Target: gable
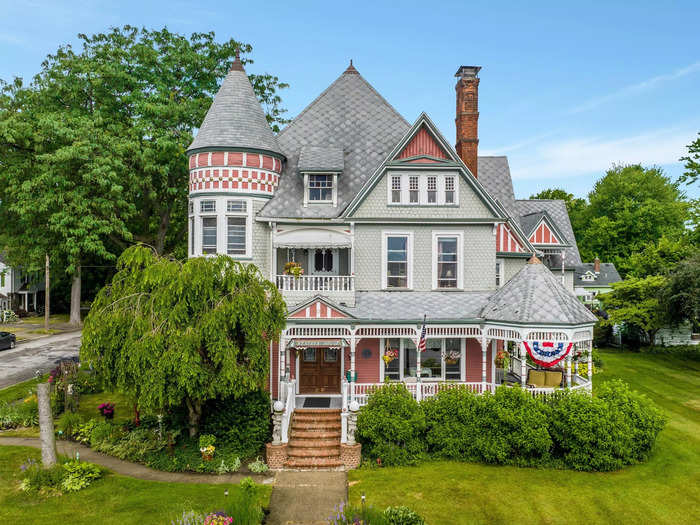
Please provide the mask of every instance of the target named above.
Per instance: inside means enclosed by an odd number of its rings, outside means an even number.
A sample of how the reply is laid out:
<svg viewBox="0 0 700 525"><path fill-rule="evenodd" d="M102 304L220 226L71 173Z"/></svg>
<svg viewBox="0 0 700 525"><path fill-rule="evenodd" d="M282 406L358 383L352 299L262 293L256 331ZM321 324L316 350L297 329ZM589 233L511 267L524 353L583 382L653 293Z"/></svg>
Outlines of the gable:
<svg viewBox="0 0 700 525"><path fill-rule="evenodd" d="M393 160L411 163L439 163L441 160L448 161L449 157L442 147L438 143L434 137L423 124L406 145Z"/></svg>
<svg viewBox="0 0 700 525"><path fill-rule="evenodd" d="M530 236L529 241L534 244L561 244L557 237L549 226L545 220L541 220L538 225Z"/></svg>
<svg viewBox="0 0 700 525"><path fill-rule="evenodd" d="M498 224L496 239L496 251L502 253L526 253L521 243L511 229L509 225L505 223Z"/></svg>
<svg viewBox="0 0 700 525"><path fill-rule="evenodd" d="M302 305L288 316L288 318L301 319L301 318L320 319L326 319L349 318L349 316L321 299L317 299L309 303Z"/></svg>

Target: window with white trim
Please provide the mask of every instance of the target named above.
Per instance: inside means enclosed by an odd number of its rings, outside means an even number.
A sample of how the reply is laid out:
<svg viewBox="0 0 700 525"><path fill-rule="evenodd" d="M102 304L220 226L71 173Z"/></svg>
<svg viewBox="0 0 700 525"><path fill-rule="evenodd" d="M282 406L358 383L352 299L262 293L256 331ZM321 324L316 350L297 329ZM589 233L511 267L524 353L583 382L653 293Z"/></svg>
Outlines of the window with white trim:
<svg viewBox="0 0 700 525"><path fill-rule="evenodd" d="M246 255L246 227L247 217L233 217L229 216L227 219L227 255Z"/></svg>
<svg viewBox="0 0 700 525"><path fill-rule="evenodd" d="M217 216L212 217L202 217L202 254L215 254L217 251Z"/></svg>
<svg viewBox="0 0 700 525"><path fill-rule="evenodd" d="M190 235L190 255L194 256L195 254L195 218L190 216L189 220L189 224L190 228L189 227Z"/></svg>
<svg viewBox="0 0 700 525"><path fill-rule="evenodd" d="M209 213L216 212L216 201L214 200L203 200L201 201L200 202L200 213Z"/></svg>
<svg viewBox="0 0 700 525"><path fill-rule="evenodd" d="M388 203L392 205L416 205L439 206L453 206L458 204L458 190L457 177L453 175L407 175L390 175L388 191Z"/></svg>
<svg viewBox="0 0 700 525"><path fill-rule="evenodd" d="M384 232L382 240L382 288L399 289L410 289L412 286L412 247L413 241L411 233L393 232Z"/></svg>
<svg viewBox="0 0 700 525"><path fill-rule="evenodd" d="M462 282L463 266L462 256L463 252L463 236L461 231L446 231L442 232L433 232L433 289L461 289L463 286Z"/></svg>
<svg viewBox="0 0 700 525"><path fill-rule="evenodd" d="M333 202L333 175L327 174L308 175L309 179L308 183L309 187L309 202Z"/></svg>
<svg viewBox="0 0 700 525"><path fill-rule="evenodd" d="M496 266L495 279L496 287L499 288L504 285L504 261L501 259L496 259Z"/></svg>
<svg viewBox="0 0 700 525"><path fill-rule="evenodd" d="M227 213L247 213L247 202L244 200L227 200Z"/></svg>
<svg viewBox="0 0 700 525"><path fill-rule="evenodd" d="M445 177L445 204L454 204L455 200L455 177Z"/></svg>
<svg viewBox="0 0 700 525"><path fill-rule="evenodd" d="M402 203L402 193L401 189L402 185L402 176L391 176L391 203Z"/></svg>
<svg viewBox="0 0 700 525"><path fill-rule="evenodd" d="M419 176L409 176L409 203L414 204L419 204Z"/></svg>

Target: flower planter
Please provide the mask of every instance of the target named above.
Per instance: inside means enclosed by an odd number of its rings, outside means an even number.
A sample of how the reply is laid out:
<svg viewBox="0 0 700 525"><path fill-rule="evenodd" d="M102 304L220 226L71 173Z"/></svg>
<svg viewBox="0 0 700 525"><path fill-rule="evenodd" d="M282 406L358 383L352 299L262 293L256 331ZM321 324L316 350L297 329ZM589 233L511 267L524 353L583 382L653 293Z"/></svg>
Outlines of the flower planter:
<svg viewBox="0 0 700 525"><path fill-rule="evenodd" d="M213 454L202 453L202 457L203 461L212 461L213 459Z"/></svg>

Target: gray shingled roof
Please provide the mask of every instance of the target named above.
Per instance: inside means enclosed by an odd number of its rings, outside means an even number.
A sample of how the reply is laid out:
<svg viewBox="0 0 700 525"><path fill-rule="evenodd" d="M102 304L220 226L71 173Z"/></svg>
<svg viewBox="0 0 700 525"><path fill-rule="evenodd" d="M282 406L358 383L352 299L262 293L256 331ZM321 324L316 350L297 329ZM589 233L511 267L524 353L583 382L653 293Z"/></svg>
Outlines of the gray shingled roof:
<svg viewBox="0 0 700 525"><path fill-rule="evenodd" d="M334 146L318 146L306 145L301 148L298 163L298 168L300 172L307 171L343 171L344 165L344 156L342 148Z"/></svg>
<svg viewBox="0 0 700 525"><path fill-rule="evenodd" d="M187 150L216 147L244 148L268 151L281 154L282 150L266 119L265 114L254 92L251 84L245 72L240 68L229 71L212 103L194 140Z"/></svg>
<svg viewBox="0 0 700 525"><path fill-rule="evenodd" d="M516 207L511 175L508 160L506 156L480 156L478 159L478 180L487 191L494 199L498 200L510 215L517 220L518 214Z"/></svg>
<svg viewBox="0 0 700 525"><path fill-rule="evenodd" d="M596 322L597 318L568 290L562 285L561 280L550 271L545 265L538 261L534 263L531 261L492 296L482 311L480 316L487 320L528 324L576 324Z"/></svg>
<svg viewBox="0 0 700 525"><path fill-rule="evenodd" d="M576 266L574 276L574 286L592 287L605 286L621 281L623 281L613 263L600 263L600 272L594 281L584 281L581 279L582 275L589 271L594 273L594 263L583 263L583 264Z"/></svg>
<svg viewBox="0 0 700 525"><path fill-rule="evenodd" d="M355 70L347 70L290 123L277 137L282 149L288 160L274 196L259 213L261 217L309 218L335 218L342 212L393 148L410 128L410 124ZM311 145L328 145L344 151L344 169L338 183L338 206L316 204L303 208L303 183L298 167L299 158L302 148Z"/></svg>
<svg viewBox="0 0 700 525"><path fill-rule="evenodd" d="M569 217L564 200L516 200L515 205L520 220L521 226L525 231L528 218L523 225L523 216L544 211L548 214L550 218L565 237L567 242L572 246L564 249L565 267L572 268L581 264L581 260L572 226ZM553 267L559 266L560 262L559 255L553 257Z"/></svg>
<svg viewBox="0 0 700 525"><path fill-rule="evenodd" d="M428 315L428 320L445 319L474 319L479 317L479 313L493 292L356 292L356 304L354 308L344 308L347 312L359 319L368 320L422 320L424 315Z"/></svg>

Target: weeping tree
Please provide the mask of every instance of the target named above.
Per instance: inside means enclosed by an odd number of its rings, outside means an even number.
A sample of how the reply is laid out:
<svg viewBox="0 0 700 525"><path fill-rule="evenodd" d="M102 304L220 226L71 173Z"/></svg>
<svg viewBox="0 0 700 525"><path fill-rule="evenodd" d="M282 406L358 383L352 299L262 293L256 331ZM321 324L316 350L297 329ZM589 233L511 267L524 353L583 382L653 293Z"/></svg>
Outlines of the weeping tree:
<svg viewBox="0 0 700 525"><path fill-rule="evenodd" d="M241 264L226 256L191 259L183 263L157 254L153 249L140 245L126 249L118 260L118 269L112 281L99 292L85 322L80 353L81 360L95 368L102 376L107 386L137 399L139 408L157 411L165 408L186 405L190 436L197 436L203 403L217 397L238 396L263 387L269 371L269 343L278 337L285 324L286 307L281 295L272 283L264 279L256 266Z"/></svg>

